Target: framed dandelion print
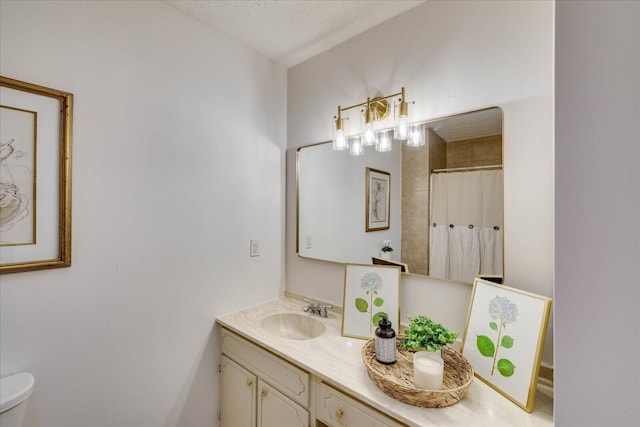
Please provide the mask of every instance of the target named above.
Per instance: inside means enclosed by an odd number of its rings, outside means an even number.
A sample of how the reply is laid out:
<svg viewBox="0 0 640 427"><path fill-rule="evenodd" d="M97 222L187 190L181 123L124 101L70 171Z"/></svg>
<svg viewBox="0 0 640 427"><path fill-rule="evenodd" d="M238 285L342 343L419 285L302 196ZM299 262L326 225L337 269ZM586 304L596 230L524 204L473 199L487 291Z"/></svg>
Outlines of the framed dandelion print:
<svg viewBox="0 0 640 427"><path fill-rule="evenodd" d="M386 317L390 322L397 331L399 319L399 287L401 271L400 267L394 266L380 266L353 264L345 264L345 278L343 302L342 335L351 337L368 339L372 338L381 318Z"/></svg>
<svg viewBox="0 0 640 427"><path fill-rule="evenodd" d="M476 277L474 284L461 351L472 365L476 376L521 407L530 413L533 409L542 353L552 301L550 298L530 293Z"/></svg>
<svg viewBox="0 0 640 427"><path fill-rule="evenodd" d="M71 168L70 163L71 147L72 106L73 94L4 77L0 77L0 274L67 266L71 265Z"/></svg>

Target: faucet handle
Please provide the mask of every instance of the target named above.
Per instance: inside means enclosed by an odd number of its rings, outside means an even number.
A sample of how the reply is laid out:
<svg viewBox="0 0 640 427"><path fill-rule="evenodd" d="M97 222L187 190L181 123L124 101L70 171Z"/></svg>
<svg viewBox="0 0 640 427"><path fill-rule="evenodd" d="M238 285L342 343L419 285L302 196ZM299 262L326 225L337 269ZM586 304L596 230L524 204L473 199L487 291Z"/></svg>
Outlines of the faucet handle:
<svg viewBox="0 0 640 427"><path fill-rule="evenodd" d="M333 306L331 305L326 305L321 308L319 314L322 317L328 317L328 309L333 308Z"/></svg>
<svg viewBox="0 0 640 427"><path fill-rule="evenodd" d="M303 307L302 310L305 312L307 312L314 307L314 305L311 300L305 297L303 299L308 305Z"/></svg>

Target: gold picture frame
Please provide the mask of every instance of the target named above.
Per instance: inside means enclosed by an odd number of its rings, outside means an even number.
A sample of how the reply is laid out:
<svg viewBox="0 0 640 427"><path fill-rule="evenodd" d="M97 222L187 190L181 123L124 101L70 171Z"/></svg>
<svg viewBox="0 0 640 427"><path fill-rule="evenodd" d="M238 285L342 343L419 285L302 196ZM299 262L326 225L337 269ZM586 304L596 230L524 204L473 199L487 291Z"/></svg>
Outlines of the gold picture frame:
<svg viewBox="0 0 640 427"><path fill-rule="evenodd" d="M66 92L0 76L0 193L0 274L71 266L71 149L73 94Z"/></svg>
<svg viewBox="0 0 640 427"><path fill-rule="evenodd" d="M460 350L470 362L477 377L503 395L528 412L533 412L538 377L546 333L551 309L552 299L499 284L483 279L475 278L464 334Z"/></svg>
<svg viewBox="0 0 640 427"><path fill-rule="evenodd" d="M384 230L390 229L390 173L377 169L366 167L366 189L365 216L366 232Z"/></svg>
<svg viewBox="0 0 640 427"><path fill-rule="evenodd" d="M400 320L400 284L401 272L399 266L385 266L358 264L345 264L345 269L343 299L343 310L341 334L347 337L366 339L373 338L380 318L384 316L391 322L394 328L398 329Z"/></svg>

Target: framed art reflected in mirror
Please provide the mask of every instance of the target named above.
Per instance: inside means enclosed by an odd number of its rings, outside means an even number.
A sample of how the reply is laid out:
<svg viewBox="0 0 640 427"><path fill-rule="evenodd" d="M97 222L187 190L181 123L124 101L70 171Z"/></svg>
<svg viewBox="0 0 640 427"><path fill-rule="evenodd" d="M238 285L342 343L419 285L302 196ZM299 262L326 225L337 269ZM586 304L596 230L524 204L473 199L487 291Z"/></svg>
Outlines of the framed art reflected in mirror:
<svg viewBox="0 0 640 427"><path fill-rule="evenodd" d="M390 219L390 173L372 168L366 168L366 232L384 230L389 229Z"/></svg>

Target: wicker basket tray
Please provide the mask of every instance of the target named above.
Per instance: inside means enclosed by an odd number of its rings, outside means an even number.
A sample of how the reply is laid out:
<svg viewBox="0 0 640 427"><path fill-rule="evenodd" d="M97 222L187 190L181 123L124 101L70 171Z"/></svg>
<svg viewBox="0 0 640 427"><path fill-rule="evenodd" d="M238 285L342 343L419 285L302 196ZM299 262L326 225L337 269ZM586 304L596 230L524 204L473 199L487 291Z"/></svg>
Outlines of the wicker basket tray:
<svg viewBox="0 0 640 427"><path fill-rule="evenodd" d="M362 349L362 356L369 376L380 389L390 396L402 402L421 407L436 408L449 406L454 404L464 397L473 379L473 370L471 364L463 355L449 347L443 347L442 356L444 363L443 390L427 390L415 388L413 381L413 353L402 349L399 343L399 338L396 342L397 348L396 363L391 365L382 364L375 359L375 339L369 339Z"/></svg>

